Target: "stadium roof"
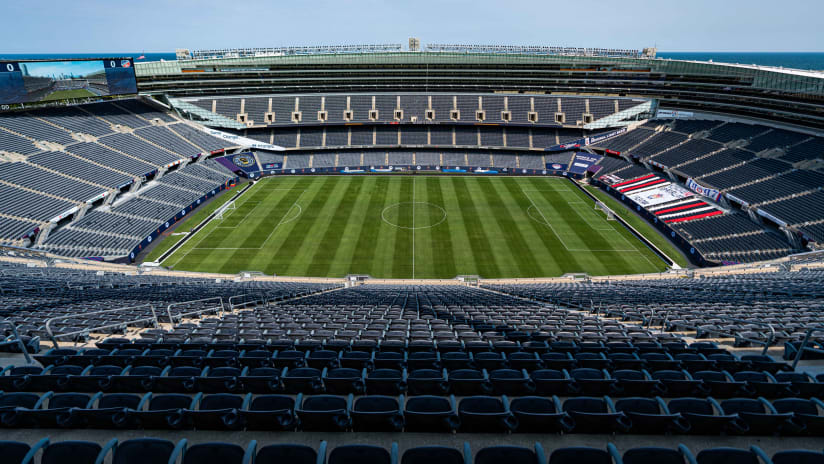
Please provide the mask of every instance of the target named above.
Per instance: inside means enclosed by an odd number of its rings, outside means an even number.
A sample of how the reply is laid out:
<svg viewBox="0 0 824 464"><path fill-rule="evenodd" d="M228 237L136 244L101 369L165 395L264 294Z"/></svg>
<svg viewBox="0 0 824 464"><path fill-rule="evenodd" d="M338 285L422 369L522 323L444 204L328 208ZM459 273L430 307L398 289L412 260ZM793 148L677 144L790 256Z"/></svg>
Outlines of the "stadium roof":
<svg viewBox="0 0 824 464"><path fill-rule="evenodd" d="M395 52L314 54L301 54L274 56L255 56L247 57L135 63L137 78L148 78L194 72L217 72L268 71L270 66L316 66L349 68L353 66L376 65L389 66L464 65L505 67L509 65L528 66L557 66L564 71L645 72L684 75L734 77L747 79L753 88L812 95L824 95L824 73L759 66L693 61L602 56L500 53L414 52Z"/></svg>

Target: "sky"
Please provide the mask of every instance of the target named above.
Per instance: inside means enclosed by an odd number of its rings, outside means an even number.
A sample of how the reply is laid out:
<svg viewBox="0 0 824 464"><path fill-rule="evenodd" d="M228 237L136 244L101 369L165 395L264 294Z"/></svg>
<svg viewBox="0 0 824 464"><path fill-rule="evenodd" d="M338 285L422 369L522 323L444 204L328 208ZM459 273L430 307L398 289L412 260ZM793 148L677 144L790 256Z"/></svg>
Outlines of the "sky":
<svg viewBox="0 0 824 464"><path fill-rule="evenodd" d="M30 76L60 77L61 75L82 77L95 72L101 73L105 72L103 62L101 61L92 61L88 62L80 61L69 61L65 62L45 62L41 63L35 62L25 63Z"/></svg>
<svg viewBox="0 0 824 464"><path fill-rule="evenodd" d="M6 18L0 31L0 54L37 53L174 52L175 47L192 49L308 45L407 43L408 37L419 37L422 43L449 43L541 45L639 49L653 45L664 51L824 51L824 0L562 0L315 0L311 1L251 0L30 0L24 1L0 0L0 17Z"/></svg>

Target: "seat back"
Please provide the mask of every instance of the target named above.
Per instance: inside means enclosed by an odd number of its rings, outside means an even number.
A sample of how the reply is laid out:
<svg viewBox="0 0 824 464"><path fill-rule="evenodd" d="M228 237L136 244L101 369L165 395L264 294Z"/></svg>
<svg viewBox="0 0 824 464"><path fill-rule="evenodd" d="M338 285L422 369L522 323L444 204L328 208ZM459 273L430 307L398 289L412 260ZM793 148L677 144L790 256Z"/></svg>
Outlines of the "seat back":
<svg viewBox="0 0 824 464"><path fill-rule="evenodd" d="M329 455L328 464L347 464L351 463L366 464L391 464L392 461L390 453L382 447L367 445L344 445L334 448Z"/></svg>
<svg viewBox="0 0 824 464"><path fill-rule="evenodd" d="M253 411L272 411L293 410L295 405L294 401L291 397L284 395L262 395L254 398L248 408Z"/></svg>
<svg viewBox="0 0 824 464"><path fill-rule="evenodd" d="M178 409L185 409L189 408L192 402L192 398L186 395L180 394L164 394L152 397L149 403L148 410L152 411Z"/></svg>
<svg viewBox="0 0 824 464"><path fill-rule="evenodd" d="M291 464L316 464L318 456L316 450L308 446L295 444L274 444L262 447L258 450L255 462L262 464L288 463Z"/></svg>
<svg viewBox="0 0 824 464"><path fill-rule="evenodd" d="M243 405L244 398L242 396L230 394L211 394L203 397L201 401L198 409L203 411L208 410L235 409L240 409Z"/></svg>
<svg viewBox="0 0 824 464"><path fill-rule="evenodd" d="M444 464L464 464L464 457L461 452L453 448L438 446L423 446L421 447L411 448L404 452L401 460L401 464L429 464L433 463Z"/></svg>
<svg viewBox="0 0 824 464"><path fill-rule="evenodd" d="M167 464L175 448L175 443L166 440L151 438L140 438L124 441L119 443L116 449L111 464Z"/></svg>
<svg viewBox="0 0 824 464"><path fill-rule="evenodd" d="M241 446L235 444L223 443L203 443L190 446L184 454L183 464L242 464L245 452Z"/></svg>
<svg viewBox="0 0 824 464"><path fill-rule="evenodd" d="M91 442L81 441L65 441L48 445L43 451L40 464L94 464L102 448L99 444Z"/></svg>
<svg viewBox="0 0 824 464"><path fill-rule="evenodd" d="M484 448L478 451L475 458L475 464L498 464L504 462L508 464L538 464L538 459L534 451L527 448L511 446L494 446Z"/></svg>

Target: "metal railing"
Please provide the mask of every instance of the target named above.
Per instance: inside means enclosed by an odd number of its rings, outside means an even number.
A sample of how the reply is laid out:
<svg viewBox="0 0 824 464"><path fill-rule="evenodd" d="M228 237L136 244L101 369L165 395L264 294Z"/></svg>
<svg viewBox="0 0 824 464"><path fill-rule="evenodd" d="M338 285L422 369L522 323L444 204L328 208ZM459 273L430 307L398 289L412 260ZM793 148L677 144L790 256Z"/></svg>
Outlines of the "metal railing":
<svg viewBox="0 0 824 464"><path fill-rule="evenodd" d="M25 357L27 364L33 364L33 361L24 343L20 337L16 326L12 322L8 321L0 321L0 326L6 325L11 328L12 334L17 341L21 350Z"/></svg>
<svg viewBox="0 0 824 464"><path fill-rule="evenodd" d="M145 322L152 322L155 328L159 327L158 319L153 305L148 304L84 313L79 313L70 315L54 317L47 320L45 326L47 333L55 348L59 347L57 342L57 338L69 337L79 335L87 335L95 331L103 330L113 328L124 328L130 325ZM147 307L151 312L151 317L143 317L127 321L120 321L99 326L91 327L71 332L55 334L51 327L54 322L60 320L84 318L101 314L106 314L138 309Z"/></svg>
<svg viewBox="0 0 824 464"><path fill-rule="evenodd" d="M754 325L765 327L769 330L769 336L767 340L753 339L739 336L733 333L724 332L720 330L714 330L700 329L714 334L725 335L730 335L735 338L758 345L763 345L762 355L766 354L769 348L775 342L775 330L772 324L764 322L760 322L723 316L717 316L686 311L679 311L678 314L699 315L706 317L708 316L714 319L719 319L725 321ZM671 310L664 311L664 316L660 318L662 331L666 327ZM654 308L650 308L650 316L648 319L647 328L651 328L653 320L656 319L656 312ZM698 327L690 324L683 326L697 331Z"/></svg>
<svg viewBox="0 0 824 464"><path fill-rule="evenodd" d="M236 295L229 298L229 311L232 311L237 308L245 308L251 305L264 305L268 303L268 298L263 293L251 293L247 294Z"/></svg>
<svg viewBox="0 0 824 464"><path fill-rule="evenodd" d="M181 302L169 304L167 307L167 315L169 318L170 323L174 324L176 318L179 320L194 315L200 315L209 312L216 312L220 317L225 311L225 309L222 296ZM176 313L174 316L171 309L187 305L202 303L205 304L209 304L210 302L214 305L192 311Z"/></svg>
<svg viewBox="0 0 824 464"><path fill-rule="evenodd" d="M800 345L793 361L792 365L793 371L801 359L803 354L806 349L812 334L819 331L824 331L824 326L815 326L807 329L805 333L805 336Z"/></svg>

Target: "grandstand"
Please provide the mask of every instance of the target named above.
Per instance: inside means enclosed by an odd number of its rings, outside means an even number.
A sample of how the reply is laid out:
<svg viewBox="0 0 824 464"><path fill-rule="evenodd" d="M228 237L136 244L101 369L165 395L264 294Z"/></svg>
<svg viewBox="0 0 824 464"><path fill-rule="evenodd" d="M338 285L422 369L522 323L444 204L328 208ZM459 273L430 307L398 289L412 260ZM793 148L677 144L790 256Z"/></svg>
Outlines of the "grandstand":
<svg viewBox="0 0 824 464"><path fill-rule="evenodd" d="M138 94L48 104L0 112L0 430L0 462L87 463L404 462L549 463L584 462L821 462L824 386L821 300L824 275L824 146L821 75L791 70L655 59L651 51L432 44L412 52L390 44L194 51L178 60L135 64ZM23 82L32 93L106 89L100 78L53 89L31 77Z"/></svg>

